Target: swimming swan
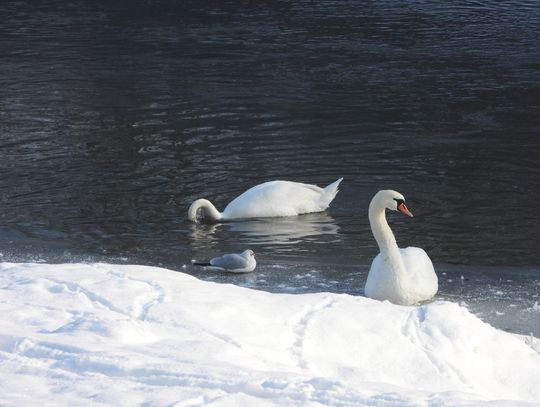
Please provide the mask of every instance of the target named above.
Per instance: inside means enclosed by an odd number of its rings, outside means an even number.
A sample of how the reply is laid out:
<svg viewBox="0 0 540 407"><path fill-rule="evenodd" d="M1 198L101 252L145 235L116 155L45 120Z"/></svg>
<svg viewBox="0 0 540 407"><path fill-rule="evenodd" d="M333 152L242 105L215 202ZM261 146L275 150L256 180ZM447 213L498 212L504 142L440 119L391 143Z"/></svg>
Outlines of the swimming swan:
<svg viewBox="0 0 540 407"><path fill-rule="evenodd" d="M398 210L409 217L413 216L406 206L404 197L398 192L390 190L381 190L374 196L369 206L369 220L373 234L379 246L380 252L373 261L370 269L365 287L365 296L379 300L387 300L395 304L406 305L416 304L433 298L438 289L438 279L430 259L423 249L414 247L409 247L405 249L399 249L394 236L386 220L385 209Z"/></svg>
<svg viewBox="0 0 540 407"><path fill-rule="evenodd" d="M196 223L201 217L207 220L214 221L234 219L291 216L308 213L325 211L338 192L338 187L343 178L341 178L323 189L315 185L286 181L271 181L252 187L236 198L227 205L224 211L220 213L211 202L205 199L198 199L192 203L188 211L188 218Z"/></svg>

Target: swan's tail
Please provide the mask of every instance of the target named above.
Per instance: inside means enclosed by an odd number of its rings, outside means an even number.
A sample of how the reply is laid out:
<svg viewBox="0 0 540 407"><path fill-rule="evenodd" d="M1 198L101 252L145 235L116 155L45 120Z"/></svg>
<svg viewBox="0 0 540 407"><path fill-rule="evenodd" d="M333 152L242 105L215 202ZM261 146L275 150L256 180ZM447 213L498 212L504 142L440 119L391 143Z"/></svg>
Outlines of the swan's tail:
<svg viewBox="0 0 540 407"><path fill-rule="evenodd" d="M326 201L327 205L329 205L335 197L339 191L338 187L341 182L342 182L343 178L341 178L330 184L323 189L324 191L324 198L322 198Z"/></svg>

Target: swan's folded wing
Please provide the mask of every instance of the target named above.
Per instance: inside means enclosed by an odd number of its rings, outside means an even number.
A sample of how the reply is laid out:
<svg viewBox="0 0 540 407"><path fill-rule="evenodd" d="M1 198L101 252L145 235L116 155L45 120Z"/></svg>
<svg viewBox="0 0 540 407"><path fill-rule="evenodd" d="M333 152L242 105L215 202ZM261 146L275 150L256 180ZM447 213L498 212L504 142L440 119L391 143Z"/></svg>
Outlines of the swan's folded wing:
<svg viewBox="0 0 540 407"><path fill-rule="evenodd" d="M214 258L210 261L211 266L221 268L227 270L232 270L243 269L247 267L248 260L243 257L237 254L227 254L220 257Z"/></svg>

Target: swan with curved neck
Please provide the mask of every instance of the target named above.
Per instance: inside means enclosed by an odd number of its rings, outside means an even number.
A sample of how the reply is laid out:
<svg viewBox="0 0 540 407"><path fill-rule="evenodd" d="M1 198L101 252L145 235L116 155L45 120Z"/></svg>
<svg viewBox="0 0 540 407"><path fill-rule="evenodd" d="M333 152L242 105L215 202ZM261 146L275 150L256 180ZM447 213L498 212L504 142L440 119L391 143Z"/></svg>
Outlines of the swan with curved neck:
<svg viewBox="0 0 540 407"><path fill-rule="evenodd" d="M394 236L387 222L385 214L386 209L400 212L409 217L413 216L405 204L405 198L400 193L390 190L381 190L374 196L369 206L369 219L372 231L381 252L373 259L365 287L365 293L367 297L382 300L387 300L393 303L403 305L410 305L429 300L434 297L438 289L438 280L431 261L423 249L414 247L399 249Z"/></svg>
<svg viewBox="0 0 540 407"><path fill-rule="evenodd" d="M214 222L223 220L253 218L293 216L307 213L320 212L326 210L338 192L338 187L343 178L341 178L324 188L309 184L287 181L271 181L252 187L236 198L227 205L223 212L219 212L213 204L206 199L198 199L192 203L188 211L188 218L196 223L202 218L207 221Z"/></svg>
<svg viewBox="0 0 540 407"><path fill-rule="evenodd" d="M217 221L222 219L222 215L209 200L203 199L198 199L192 203L188 211L188 218L193 221L197 222L199 219L199 213L203 219L208 219L211 221Z"/></svg>

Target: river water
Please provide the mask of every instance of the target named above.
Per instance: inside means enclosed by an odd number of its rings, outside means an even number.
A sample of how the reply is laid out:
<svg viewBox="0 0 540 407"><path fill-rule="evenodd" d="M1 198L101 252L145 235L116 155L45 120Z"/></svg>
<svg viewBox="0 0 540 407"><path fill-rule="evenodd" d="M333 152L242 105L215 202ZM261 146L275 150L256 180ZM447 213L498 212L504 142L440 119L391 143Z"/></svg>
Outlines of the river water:
<svg viewBox="0 0 540 407"><path fill-rule="evenodd" d="M428 251L440 277L440 298L465 303L482 318L506 330L540 336L540 50L540 5L535 1L282 1L278 2L196 1L153 1L39 2L6 0L0 3L0 250L4 261L101 261L158 265L195 274L202 278L279 292L333 291L361 295L371 260L378 252L367 221L367 207L375 191L392 187L404 194L415 219L388 214L400 246L418 246ZM344 176L340 192L328 212L285 219L193 225L184 218L190 203L196 198L207 197L220 209L246 189L266 180L283 179L325 185ZM248 276L217 275L193 269L189 261L249 247L257 252L258 272Z"/></svg>

